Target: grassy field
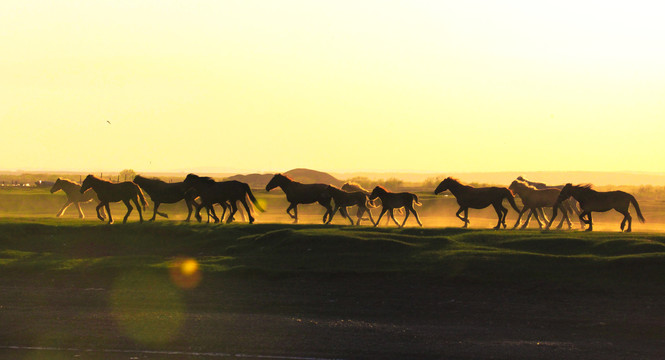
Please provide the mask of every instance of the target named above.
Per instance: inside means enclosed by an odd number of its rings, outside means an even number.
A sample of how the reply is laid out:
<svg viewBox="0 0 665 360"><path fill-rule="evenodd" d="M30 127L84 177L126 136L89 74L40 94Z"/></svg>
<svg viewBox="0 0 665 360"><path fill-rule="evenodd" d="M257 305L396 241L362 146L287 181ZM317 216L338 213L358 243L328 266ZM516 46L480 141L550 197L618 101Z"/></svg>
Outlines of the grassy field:
<svg viewBox="0 0 665 360"><path fill-rule="evenodd" d="M661 289L665 278L665 236L659 233L553 232L408 228L404 229L311 225L259 224L210 225L165 221L150 224L104 225L92 220L17 217L0 219L0 323L0 356L7 358L171 359L245 356L251 358L414 358L583 359L661 358L665 351L665 291Z"/></svg>

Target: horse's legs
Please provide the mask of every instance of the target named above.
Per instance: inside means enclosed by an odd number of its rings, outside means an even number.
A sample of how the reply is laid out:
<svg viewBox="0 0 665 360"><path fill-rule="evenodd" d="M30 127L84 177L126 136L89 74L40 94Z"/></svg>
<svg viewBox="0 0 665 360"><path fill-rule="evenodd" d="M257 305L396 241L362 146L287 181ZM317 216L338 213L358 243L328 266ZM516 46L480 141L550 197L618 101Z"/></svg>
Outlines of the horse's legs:
<svg viewBox="0 0 665 360"><path fill-rule="evenodd" d="M625 225L626 221L628 222L628 226L626 230L624 231L629 232L633 231L632 230L632 217L628 211L629 210L616 210L619 212L623 215L624 215L624 218L621 223L621 229L623 232Z"/></svg>
<svg viewBox="0 0 665 360"><path fill-rule="evenodd" d="M530 209L529 213L528 213L524 223L523 224L520 229L526 229L528 226L530 222L532 216L537 218L537 213L536 211L535 213L533 208L528 208Z"/></svg>
<svg viewBox="0 0 665 360"><path fill-rule="evenodd" d="M517 228L520 222L522 216L527 209L527 207L525 204L522 209L518 214L518 215L517 222L516 220L514 227L513 225L513 229Z"/></svg>
<svg viewBox="0 0 665 360"><path fill-rule="evenodd" d="M390 218L394 220L393 221L397 227L400 227L399 223L395 219L395 214L392 212L396 209L388 209L388 215L390 215Z"/></svg>
<svg viewBox="0 0 665 360"><path fill-rule="evenodd" d="M547 222L545 217L544 216L543 209L541 208L535 208L534 217L536 220L540 229L542 230L544 221L545 225ZM542 221L541 223L540 217L543 217L543 223Z"/></svg>
<svg viewBox="0 0 665 360"><path fill-rule="evenodd" d="M238 210L237 204L235 201L231 201L230 204L230 211L229 216L226 222L227 224L232 222L234 220L234 216ZM223 221L223 216L222 219Z"/></svg>
<svg viewBox="0 0 665 360"><path fill-rule="evenodd" d="M466 210L464 207L460 207L456 214L455 213L456 217L457 217L464 222L463 228L464 227L465 229L468 225L468 221L466 217L466 215L465 216L464 218L460 216L460 212L461 214L464 210L465 214L466 214Z"/></svg>
<svg viewBox="0 0 665 360"><path fill-rule="evenodd" d="M388 208L383 207L379 216L374 224L374 227L377 227L379 224L379 222L382 216L386 213L387 209Z"/></svg>
<svg viewBox="0 0 665 360"><path fill-rule="evenodd" d="M101 202L97 205L96 210L97 216L99 220L103 221L105 220L100 214L100 207L101 209L104 205L104 203L100 201ZM110 211L109 213L109 218L110 216Z"/></svg>
<svg viewBox="0 0 665 360"><path fill-rule="evenodd" d="M292 219L296 219L295 223L296 221L297 223L297 217L290 213L291 209L295 209L297 215L297 204L294 203L290 203L289 207L287 207L286 212Z"/></svg>
<svg viewBox="0 0 665 360"><path fill-rule="evenodd" d="M351 217L348 212L347 207L341 207L340 210L340 214L344 215L342 216L349 220L351 225L354 225L354 223ZM329 219L329 220L328 224L332 218L332 214ZM334 212L333 213L334 215Z"/></svg>
<svg viewBox="0 0 665 360"><path fill-rule="evenodd" d="M423 225L416 211L412 206L408 206L407 208L406 206L407 213L408 215L408 211L411 211L414 215L416 219L418 224L422 227ZM405 220L404 222L406 222L406 217Z"/></svg>
<svg viewBox="0 0 665 360"><path fill-rule="evenodd" d="M492 204L498 217L498 221L496 227L495 225L494 229L500 229L502 224L503 216L503 212L499 206L501 205L495 203L493 204Z"/></svg>
<svg viewBox="0 0 665 360"><path fill-rule="evenodd" d="M572 227L572 225L570 221L566 207L562 202L559 206L559 208L562 212L562 215L563 217L556 229L561 229L563 226L564 221L566 221L568 225L568 228L571 229Z"/></svg>
<svg viewBox="0 0 665 360"><path fill-rule="evenodd" d="M251 214L249 206L249 205L244 197L242 200L240 200L241 203L244 207L248 216L248 220L250 224L254 224L252 223L256 220L255 219ZM242 216L242 212L241 210L241 215L244 222L244 216Z"/></svg>
<svg viewBox="0 0 665 360"><path fill-rule="evenodd" d="M407 207L405 207L406 211L405 217L400 227L404 227L405 224L410 214L409 208Z"/></svg>
<svg viewBox="0 0 665 360"><path fill-rule="evenodd" d="M147 221L154 221L156 217L158 210L158 208L161 203L157 202L154 202L153 216ZM139 207L137 204L137 208Z"/></svg>
<svg viewBox="0 0 665 360"><path fill-rule="evenodd" d="M122 202L126 205L127 209L127 212L123 219L123 224L125 224L129 216L133 209L133 208L131 205L129 200L127 199L126 199Z"/></svg>
<svg viewBox="0 0 665 360"><path fill-rule="evenodd" d="M56 215L56 217L61 217L64 213L67 208L74 202L68 199L61 209L60 210Z"/></svg>
<svg viewBox="0 0 665 360"><path fill-rule="evenodd" d="M106 209L107 215L108 213L109 220L108 222L109 224L113 224L114 221L113 220L110 209L110 205L109 202L105 202L104 205Z"/></svg>
<svg viewBox="0 0 665 360"><path fill-rule="evenodd" d="M139 214L140 222L141 223L143 222L142 209L140 205L138 196L134 197L133 196L132 200L134 203Z"/></svg>
<svg viewBox="0 0 665 360"><path fill-rule="evenodd" d="M208 215L208 224L210 220L210 217L212 217L214 223L216 223L220 222L220 218L218 218L214 209L214 203L210 203L212 204L206 204L206 207ZM222 203L219 204L223 207L223 211L222 218L223 219L226 209Z"/></svg>
<svg viewBox="0 0 665 360"><path fill-rule="evenodd" d="M330 199L327 199L327 203L326 201L318 201L318 203L326 208L326 212L324 214L322 219L323 223L324 224L330 223L328 222L330 221L326 222L329 216L331 217L332 215L332 206L330 203Z"/></svg>
<svg viewBox="0 0 665 360"><path fill-rule="evenodd" d="M79 213L79 217L80 219L84 219L85 217L84 213L82 211L80 204L80 202L76 202L75 204Z"/></svg>
<svg viewBox="0 0 665 360"><path fill-rule="evenodd" d="M586 231L592 231L593 229L591 212L589 211L583 211L579 216L579 218L583 223L588 224L588 229L587 227ZM585 216L588 217L588 220L584 218Z"/></svg>
<svg viewBox="0 0 665 360"><path fill-rule="evenodd" d="M538 214L542 218L544 223L546 224L549 221L545 213L543 208L541 207L537 208L536 209L536 210Z"/></svg>
<svg viewBox="0 0 665 360"><path fill-rule="evenodd" d="M293 205L294 217L293 215L294 221L294 223L298 223L298 214L297 205Z"/></svg>

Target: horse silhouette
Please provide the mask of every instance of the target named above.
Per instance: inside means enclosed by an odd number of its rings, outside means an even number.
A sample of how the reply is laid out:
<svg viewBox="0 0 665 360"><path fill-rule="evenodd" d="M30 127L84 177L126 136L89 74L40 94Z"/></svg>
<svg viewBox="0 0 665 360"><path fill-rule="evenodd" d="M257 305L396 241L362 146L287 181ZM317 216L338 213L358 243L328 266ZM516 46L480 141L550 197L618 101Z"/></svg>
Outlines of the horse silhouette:
<svg viewBox="0 0 665 360"><path fill-rule="evenodd" d="M405 224L411 212L413 213L417 222L421 227L423 226L416 211L413 206L421 206L422 204L418 202L418 198L416 194L405 192L395 193L389 191L382 186L376 186L373 190L369 197L370 201L380 197L382 204L382 211L373 226L377 226L382 216L387 212L389 213L390 217L398 227L403 227ZM406 212L405 217L401 225L396 220L393 213L394 209L404 207Z"/></svg>
<svg viewBox="0 0 665 360"><path fill-rule="evenodd" d="M505 229L506 225L505 220L508 210L502 205L503 199L507 199L515 211L520 212L515 203L513 194L508 188L502 187L485 187L475 188L471 186L461 184L458 180L451 177L446 177L437 187L434 192L435 195L448 190L455 196L460 207L456 214L457 217L464 222L463 228L467 228L470 222L468 219L468 208L482 209L492 205L497 213L498 218L498 222L494 229L500 229L502 224ZM459 216L464 211L464 217Z"/></svg>
<svg viewBox="0 0 665 360"><path fill-rule="evenodd" d="M269 191L279 186L286 195L287 200L290 204L285 212L294 220L294 224L298 222L298 213L297 208L298 204L307 204L318 203L326 209L326 211L323 216L323 224L327 223L328 216L332 217L333 210L331 204L332 197L327 184L303 184L295 181L286 175L276 173L266 186L266 191ZM293 209L293 213L289 212Z"/></svg>
<svg viewBox="0 0 665 360"><path fill-rule="evenodd" d="M508 189L515 193L521 198L524 205L513 228L516 228L519 224L522 216L526 210L530 211L521 229L525 229L528 225L532 214L542 230L544 224L548 225L548 221L545 217L541 223L537 209L553 206L560 194L560 190L553 188L538 189L520 180L515 180L509 185ZM558 206L563 214L562 220L556 228L561 229L565 220L569 229L572 227L566 208L561 202Z"/></svg>
<svg viewBox="0 0 665 360"><path fill-rule="evenodd" d="M113 183L109 181L95 177L94 175L88 175L84 180L81 186L80 194L91 188L95 191L100 201L96 208L98 218L104 222L104 218L100 215L100 208L105 207L108 214L109 224L113 224L113 220L109 203L114 202L122 201L128 209L123 221L125 223L133 209L130 203L131 200L136 206L140 218L140 222L143 222L143 218L141 208L139 204L139 200L142 205L144 210L148 204L139 186L133 182L129 181L117 183Z"/></svg>
<svg viewBox="0 0 665 360"><path fill-rule="evenodd" d="M332 213L329 218L327 223L330 223L335 213L339 210L343 217L347 218L351 222L351 226L355 224L347 212L347 207L352 206L357 206L358 208L356 225L360 225L363 215L367 213L372 224L374 223L369 207L373 205L369 199L367 194L362 191L349 192L331 185L329 185L328 190L332 196L335 206Z"/></svg>
<svg viewBox="0 0 665 360"><path fill-rule="evenodd" d="M551 186L541 182L537 182L528 180L521 176L518 176L516 179L536 188L540 190L547 189L554 189L561 190L565 185L559 185ZM573 213L579 216L581 212L578 206L577 202L574 198L570 198L562 203L568 213L573 214ZM542 208L538 208L537 210L540 215L545 219L547 219L544 213ZM586 224L580 220L580 226L583 228Z"/></svg>
<svg viewBox="0 0 665 360"><path fill-rule="evenodd" d="M89 189L83 193L80 192L81 185L68 179L58 178L50 189L51 194L60 190L64 191L67 196L67 199L65 203L55 216L57 217L61 217L69 206L73 204L76 206L79 214L79 218L83 219L85 216L79 204L89 202L93 200L100 201L93 190ZM105 218L104 211L101 216Z"/></svg>
<svg viewBox="0 0 665 360"><path fill-rule="evenodd" d="M247 202L248 198L255 207L260 211L264 211L253 194L248 184L236 180L217 182L213 179L209 177L203 177L193 174L188 174L184 181L184 183L194 188L197 192L201 199L202 206L205 206L216 223L220 221L216 215L213 208L213 204L220 204L223 208L228 202L231 207L231 212L228 217L226 223L230 223L234 220L234 216L238 210L237 202L240 202L244 207L248 216L250 225L256 220L251 214L250 206Z"/></svg>
<svg viewBox="0 0 665 360"><path fill-rule="evenodd" d="M593 231L593 226L591 213L594 211L599 212L605 212L613 209L625 216L623 217L620 227L623 232L626 222L628 222L626 232L632 232L632 217L629 212L629 205L632 204L636 211L638 218L641 222L645 222L638 203L633 195L622 191L617 191L601 192L593 190L590 185L574 185L567 183L562 189L556 201L552 218L549 225L553 222L557 214L557 205L569 198L572 197L579 202L582 211L579 217L582 222L589 225L586 231Z"/></svg>
<svg viewBox="0 0 665 360"><path fill-rule="evenodd" d="M139 175L135 175L133 182L140 186L150 197L154 203L153 216L147 221L154 221L157 214L168 219L168 214L158 212L159 206L163 203L169 204L184 200L188 210L188 214L185 221L190 221L193 209L197 205L193 200L198 196L195 190L183 182L168 183L156 178L151 179Z"/></svg>

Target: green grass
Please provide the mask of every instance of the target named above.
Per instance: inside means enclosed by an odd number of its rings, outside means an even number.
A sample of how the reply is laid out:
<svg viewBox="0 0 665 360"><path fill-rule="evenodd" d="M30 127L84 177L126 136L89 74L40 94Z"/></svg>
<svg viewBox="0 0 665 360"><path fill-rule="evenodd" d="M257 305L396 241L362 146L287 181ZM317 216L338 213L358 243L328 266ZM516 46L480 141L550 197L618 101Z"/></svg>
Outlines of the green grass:
<svg viewBox="0 0 665 360"><path fill-rule="evenodd" d="M606 233L471 230L453 228L435 229L407 228L403 229L339 226L266 224L248 225L206 225L164 221L156 223L103 225L92 221L47 218L31 219L22 218L0 219L0 271L11 276L36 274L54 277L80 276L105 277L131 270L150 271L166 271L173 260L182 256L197 259L205 276L319 277L376 275L395 276L420 276L438 278L443 280L500 283L549 283L592 286L612 286L616 284L635 284L665 280L665 235L649 233Z"/></svg>

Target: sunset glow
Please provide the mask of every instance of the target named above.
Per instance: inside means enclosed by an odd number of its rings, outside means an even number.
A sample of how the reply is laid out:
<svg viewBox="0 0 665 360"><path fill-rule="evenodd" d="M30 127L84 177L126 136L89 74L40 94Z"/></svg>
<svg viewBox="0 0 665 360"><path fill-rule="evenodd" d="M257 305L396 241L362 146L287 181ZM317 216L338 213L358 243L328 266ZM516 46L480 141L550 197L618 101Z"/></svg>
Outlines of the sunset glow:
<svg viewBox="0 0 665 360"><path fill-rule="evenodd" d="M187 171L199 169L247 172L279 171L302 167L331 171L501 171L576 170L665 172L662 138L665 131L665 26L662 5L653 2L527 1L98 1L25 1L0 2L0 121L3 133L0 149L3 155L1 170L86 170Z"/></svg>

